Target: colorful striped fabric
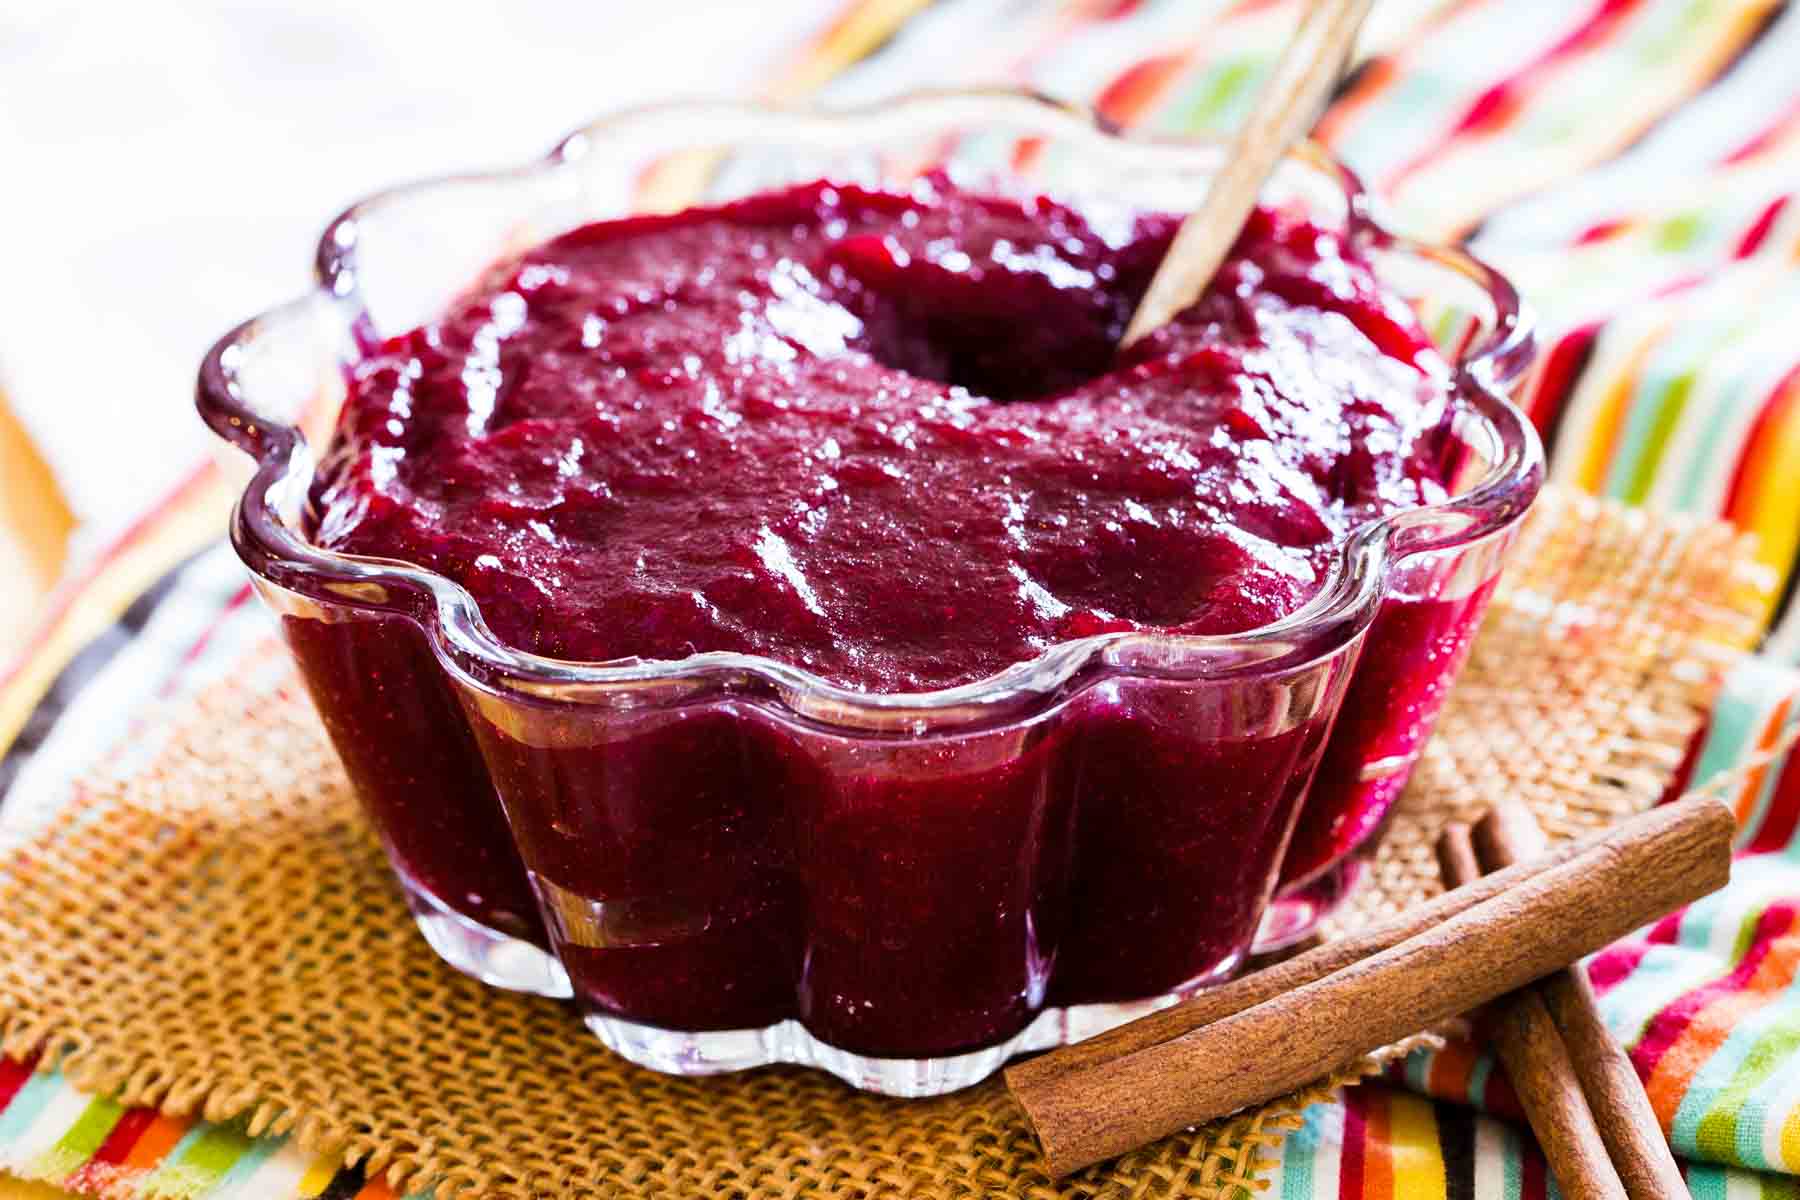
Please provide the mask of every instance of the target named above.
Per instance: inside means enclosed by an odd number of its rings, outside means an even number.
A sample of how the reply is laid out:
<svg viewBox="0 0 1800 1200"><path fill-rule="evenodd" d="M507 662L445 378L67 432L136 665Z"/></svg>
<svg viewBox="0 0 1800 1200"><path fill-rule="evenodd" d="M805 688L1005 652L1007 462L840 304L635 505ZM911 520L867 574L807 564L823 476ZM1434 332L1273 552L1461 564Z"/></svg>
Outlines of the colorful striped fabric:
<svg viewBox="0 0 1800 1200"><path fill-rule="evenodd" d="M1447 1200L1542 1200L1560 1194L1534 1141L1516 1125L1384 1086L1367 1085L1345 1091L1337 1101L1312 1106L1305 1114L1302 1128L1288 1137L1277 1150L1264 1200L1412 1200L1423 1197L1443 1197ZM1800 1200L1800 1179L1707 1164L1682 1162L1683 1175L1695 1200Z"/></svg>
<svg viewBox="0 0 1800 1200"><path fill-rule="evenodd" d="M1799 720L1800 615L1791 600L1800 537L1800 314L1800 11L1764 0L1382 0L1358 65L1319 132L1367 178L1397 226L1427 238L1467 237L1519 284L1540 312L1546 352L1521 395L1551 447L1554 478L1635 504L1724 516L1762 535L1762 558L1779 587L1764 655L1735 672L1696 757L1697 782L1753 758ZM1734 796L1744 833L1730 889L1605 951L1589 963L1608 1020L1627 1042L1699 1196L1800 1196L1800 766L1785 754L1747 778ZM1092 103L1115 121L1164 134L1225 128L1241 118L1294 19L1294 3L1268 0L857 0L770 85L772 94L860 101L904 87L1001 80ZM215 542L228 485L208 466L69 589L35 652L0 680L0 832L28 829L67 798L72 779L106 759L125 769L144 706L201 685L267 629L230 557ZM1456 1045L1395 1064L1388 1079L1309 1110L1304 1128L1284 1142L1269 1187L1283 1197L1535 1196L1554 1192L1504 1078L1474 1046ZM79 1095L59 1077L0 1064L0 1169L86 1191L234 1196L387 1196L384 1185L278 1142Z"/></svg>
<svg viewBox="0 0 1800 1200"><path fill-rule="evenodd" d="M1800 756L1788 755L1747 774L1728 795L1739 815L1738 855L1731 887L1605 950L1587 964L1605 1018L1626 1045L1676 1150L1694 1160L1800 1174L1800 838ZM1800 672L1757 657L1734 673L1716 707L1695 768L1698 783L1755 758L1800 726ZM1516 1119L1518 1103L1490 1057L1465 1043L1435 1053L1419 1052L1390 1070L1389 1080Z"/></svg>

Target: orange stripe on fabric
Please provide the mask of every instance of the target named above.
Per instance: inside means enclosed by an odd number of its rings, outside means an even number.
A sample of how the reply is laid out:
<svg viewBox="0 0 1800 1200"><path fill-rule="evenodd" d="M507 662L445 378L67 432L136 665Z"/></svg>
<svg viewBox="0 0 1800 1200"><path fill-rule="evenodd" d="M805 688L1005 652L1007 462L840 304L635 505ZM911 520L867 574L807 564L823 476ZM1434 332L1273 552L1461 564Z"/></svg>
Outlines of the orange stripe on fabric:
<svg viewBox="0 0 1800 1200"><path fill-rule="evenodd" d="M1747 772L1740 786L1734 809L1736 822L1740 832L1747 829L1758 797L1763 789L1771 763L1764 763ZM1780 737L1792 705L1793 697L1789 696L1782 699L1768 717L1757 740L1756 750L1767 751Z"/></svg>
<svg viewBox="0 0 1800 1200"><path fill-rule="evenodd" d="M778 70L761 92L765 98L782 102L802 99L822 87L846 67L869 54L889 38L914 15L930 5L931 0L852 0Z"/></svg>
<svg viewBox="0 0 1800 1200"><path fill-rule="evenodd" d="M193 1122L188 1119L159 1114L138 1139L124 1161L124 1166L148 1170L159 1165L192 1127Z"/></svg>
<svg viewBox="0 0 1800 1200"><path fill-rule="evenodd" d="M1386 1089L1370 1085L1366 1121L1366 1145L1364 1155L1364 1177L1363 1200L1388 1200L1395 1196L1394 1183L1391 1104L1394 1094Z"/></svg>
<svg viewBox="0 0 1800 1200"><path fill-rule="evenodd" d="M34 633L33 650L0 679L0 754L10 746L22 725L64 666L97 636L106 630L138 596L184 559L221 536L236 489L211 465L199 470L153 513L122 538L83 579L70 585L63 605Z"/></svg>
<svg viewBox="0 0 1800 1200"><path fill-rule="evenodd" d="M383 1176L378 1175L366 1183L355 1195L354 1200L394 1200L395 1194L386 1182Z"/></svg>
<svg viewBox="0 0 1800 1200"><path fill-rule="evenodd" d="M30 602L49 589L64 564L68 539L75 526L75 517L50 468L27 431L0 394L0 552L12 547L17 552L0 559L0 563L16 557L9 570L8 591L19 586L23 577L30 580L37 595L27 594L21 598ZM10 594L0 612L13 611Z"/></svg>
<svg viewBox="0 0 1800 1200"><path fill-rule="evenodd" d="M1778 999L1800 971L1800 935L1791 928L1772 941L1762 961L1741 988L1719 998L1698 1012L1658 1061L1645 1088L1665 1129L1672 1121L1694 1078L1725 1042L1741 1020Z"/></svg>
<svg viewBox="0 0 1800 1200"><path fill-rule="evenodd" d="M1332 105L1313 132L1314 139L1327 146L1332 146L1346 127L1400 77L1401 71L1396 59L1392 56L1370 60L1353 88Z"/></svg>
<svg viewBox="0 0 1800 1200"><path fill-rule="evenodd" d="M1659 344L1667 330L1666 324L1641 341L1607 385L1586 430L1568 432L1582 435L1583 453L1573 481L1581 490L1597 494L1604 488L1608 469L1621 437L1630 400L1637 388L1644 365L1654 347Z"/></svg>
<svg viewBox="0 0 1800 1200"><path fill-rule="evenodd" d="M1460 1038L1450 1040L1432 1056L1426 1083L1427 1090L1434 1095L1463 1099L1478 1099L1470 1095L1474 1069L1479 1057L1475 1044Z"/></svg>
<svg viewBox="0 0 1800 1200"><path fill-rule="evenodd" d="M1124 126L1133 126L1174 83L1181 75L1189 57L1181 54L1167 54L1140 61L1115 78L1095 97L1094 108L1102 115Z"/></svg>
<svg viewBox="0 0 1800 1200"><path fill-rule="evenodd" d="M1494 0L1457 0L1437 7L1418 24L1409 28L1406 44L1388 54L1368 60L1354 87L1337 100L1314 131L1313 138L1328 146L1343 135L1355 118L1368 110L1394 82L1406 75L1414 60L1421 56L1429 36L1466 10Z"/></svg>
<svg viewBox="0 0 1800 1200"><path fill-rule="evenodd" d="M1794 467L1800 460L1800 364L1776 384L1745 438L1743 454L1735 470L1723 514L1737 527L1757 533L1757 558L1785 577L1800 550L1800 474ZM1779 597L1773 591L1766 601L1772 610Z"/></svg>

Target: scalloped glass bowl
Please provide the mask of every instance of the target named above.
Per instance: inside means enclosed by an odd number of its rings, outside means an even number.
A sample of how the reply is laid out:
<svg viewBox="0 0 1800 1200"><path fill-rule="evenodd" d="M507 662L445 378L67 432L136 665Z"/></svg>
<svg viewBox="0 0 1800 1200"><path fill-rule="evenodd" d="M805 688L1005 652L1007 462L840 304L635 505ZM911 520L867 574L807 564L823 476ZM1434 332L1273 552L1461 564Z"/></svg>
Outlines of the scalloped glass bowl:
<svg viewBox="0 0 1800 1200"><path fill-rule="evenodd" d="M582 129L539 164L394 189L348 209L320 241L315 290L225 336L202 365L198 407L215 430L257 460L231 534L283 633L427 940L452 965L500 986L578 998L592 1030L625 1057L660 1070L694 1074L780 1062L813 1063L871 1091L924 1095L972 1084L1016 1053L1079 1038L1227 975L1249 951L1307 933L1381 822L1429 729L1542 473L1535 435L1500 392L1530 358L1530 339L1506 282L1461 252L1406 243L1371 222L1354 177L1312 146L1289 157L1266 194L1362 241L1393 287L1419 304L1455 366L1454 421L1470 448L1446 504L1390 516L1355 533L1316 599L1276 624L1227 638L1115 633L1064 644L987 680L925 695L857 694L770 659L712 652L677 662L572 663L539 658L498 643L461 587L406 564L322 552L300 533L314 459L301 429L323 436L343 395L344 368L368 345L431 320L492 260L586 222L715 201L820 177L893 185L942 164L966 187L1008 181L1103 207L1190 209L1222 159L1217 144L1129 141L1077 112L1019 92L922 94L868 109L826 114L707 103L632 111Z"/></svg>

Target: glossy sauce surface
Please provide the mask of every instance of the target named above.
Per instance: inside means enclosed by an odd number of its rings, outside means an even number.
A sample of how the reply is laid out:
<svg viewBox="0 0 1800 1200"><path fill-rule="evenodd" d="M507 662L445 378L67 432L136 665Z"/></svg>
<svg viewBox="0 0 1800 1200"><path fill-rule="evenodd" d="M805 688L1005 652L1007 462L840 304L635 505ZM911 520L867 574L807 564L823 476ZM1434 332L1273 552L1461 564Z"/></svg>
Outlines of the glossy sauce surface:
<svg viewBox="0 0 1800 1200"><path fill-rule="evenodd" d="M912 692L974 681L1071 637L1140 627L1230 634L1288 614L1318 589L1336 543L1372 515L1439 500L1456 446L1445 422L1445 369L1405 305L1379 288L1368 263L1331 233L1280 211L1259 210L1203 302L1123 355L1114 345L1176 225L1169 215L1075 210L1046 199L973 195L933 177L903 195L817 183L709 209L586 226L495 267L438 322L387 342L360 364L312 495L309 532L328 548L418 562L467 586L498 637L525 650L573 660L676 659L710 649L762 653L859 689Z"/></svg>

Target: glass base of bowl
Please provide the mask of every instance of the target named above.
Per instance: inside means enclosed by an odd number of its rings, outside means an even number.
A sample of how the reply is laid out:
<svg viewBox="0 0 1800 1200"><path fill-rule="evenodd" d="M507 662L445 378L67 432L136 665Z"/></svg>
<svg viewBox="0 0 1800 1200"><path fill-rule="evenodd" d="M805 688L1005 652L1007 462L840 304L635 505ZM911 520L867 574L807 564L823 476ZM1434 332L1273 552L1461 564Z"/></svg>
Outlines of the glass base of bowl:
<svg viewBox="0 0 1800 1200"><path fill-rule="evenodd" d="M724 1073L777 1064L809 1066L826 1071L862 1091L914 1099L953 1092L983 1081L1014 1057L1077 1042L1173 1004L1203 986L1221 981L1235 972L1243 958L1235 956L1209 975L1203 983L1176 993L1134 1001L1044 1009L1024 1030L1002 1043L963 1054L921 1059L876 1057L856 1054L817 1039L794 1019L759 1029L695 1032L669 1030L599 1013L588 1014L586 1024L605 1046L629 1061L660 1073L689 1076Z"/></svg>
<svg viewBox="0 0 1800 1200"><path fill-rule="evenodd" d="M1368 876L1367 859L1354 853L1326 869L1312 879L1278 894L1266 908L1252 947L1252 954L1265 955L1287 949L1313 936L1323 922L1350 898Z"/></svg>
<svg viewBox="0 0 1800 1200"><path fill-rule="evenodd" d="M494 929L454 910L399 869L394 870L420 933L441 959L462 972L493 986L565 1000L573 995L570 981L561 964L545 949Z"/></svg>

